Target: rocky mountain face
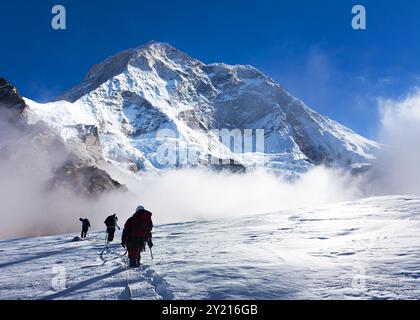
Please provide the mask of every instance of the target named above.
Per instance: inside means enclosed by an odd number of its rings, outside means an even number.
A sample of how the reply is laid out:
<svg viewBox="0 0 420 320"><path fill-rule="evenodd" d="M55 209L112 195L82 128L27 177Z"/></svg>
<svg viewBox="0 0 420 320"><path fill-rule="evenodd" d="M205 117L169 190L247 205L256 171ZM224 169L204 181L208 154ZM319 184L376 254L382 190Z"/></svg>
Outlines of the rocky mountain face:
<svg viewBox="0 0 420 320"><path fill-rule="evenodd" d="M96 167L97 166L87 165L79 166L74 163L67 163L56 170L49 186L51 190L63 189L66 191L71 191L77 195L87 195L95 197L111 190L117 190L124 191L127 189L117 181L111 178L107 172Z"/></svg>
<svg viewBox="0 0 420 320"><path fill-rule="evenodd" d="M5 79L0 77L0 111L3 121L7 120L9 122L14 122L18 121L21 116L23 115L24 111L27 106L24 100L20 95L14 86L13 86Z"/></svg>
<svg viewBox="0 0 420 320"><path fill-rule="evenodd" d="M0 78L0 97L2 105L5 108L11 109L13 108L14 109L19 113L23 112L26 107L26 104L24 100L20 95L15 87L8 82L5 78Z"/></svg>
<svg viewBox="0 0 420 320"><path fill-rule="evenodd" d="M28 116L29 108L25 101L20 95L15 87L4 78L0 78L0 165L10 168L16 175L33 177L35 183L46 183L45 188L54 189L61 187L71 192L86 196L97 196L104 192L122 188L122 186L105 172L93 164L103 159L97 130L88 126L80 126L76 128L80 133L80 139L71 143L65 143L60 135L59 135L42 121L28 123ZM71 168L71 174L64 174Z"/></svg>
<svg viewBox="0 0 420 320"><path fill-rule="evenodd" d="M298 99L292 96L273 80L251 66L239 65L228 65L221 63L205 64L164 43L151 42L145 45L119 53L92 67L81 84L69 90L55 101L41 105L26 98L28 123L35 123L41 120L62 139L64 143L87 161L94 164L103 161L108 161L123 170L136 173L145 172L158 172L163 169L186 167L210 167L217 170L229 169L236 172L249 171L262 164L269 170L288 177L294 177L314 166L322 164L355 170L369 166L379 145L363 137L334 121L315 112ZM244 137L248 137L252 146L244 151ZM228 143L223 143L220 132L228 133Z"/></svg>

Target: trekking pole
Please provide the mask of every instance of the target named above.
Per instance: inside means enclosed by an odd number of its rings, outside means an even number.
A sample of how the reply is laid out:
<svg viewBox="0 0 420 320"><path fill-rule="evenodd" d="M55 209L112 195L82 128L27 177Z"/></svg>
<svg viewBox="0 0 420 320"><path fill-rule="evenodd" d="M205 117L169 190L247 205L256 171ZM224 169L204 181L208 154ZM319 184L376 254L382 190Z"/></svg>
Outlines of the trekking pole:
<svg viewBox="0 0 420 320"><path fill-rule="evenodd" d="M153 259L153 255L152 248L149 246L151 257L152 261Z"/></svg>
<svg viewBox="0 0 420 320"><path fill-rule="evenodd" d="M108 233L106 230L105 237L105 247L108 248Z"/></svg>

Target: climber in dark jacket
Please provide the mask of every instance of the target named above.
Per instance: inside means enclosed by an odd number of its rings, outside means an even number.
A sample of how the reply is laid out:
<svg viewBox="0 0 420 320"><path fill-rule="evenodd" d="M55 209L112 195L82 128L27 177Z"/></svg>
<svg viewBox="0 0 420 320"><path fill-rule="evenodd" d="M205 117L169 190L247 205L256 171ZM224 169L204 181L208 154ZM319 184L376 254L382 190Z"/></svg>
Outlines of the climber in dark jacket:
<svg viewBox="0 0 420 320"><path fill-rule="evenodd" d="M82 223L82 227L81 236L82 239L86 238L87 233L90 226L91 226L89 220L86 218L81 218L79 219Z"/></svg>
<svg viewBox="0 0 420 320"><path fill-rule="evenodd" d="M108 216L104 222L107 228L106 233L107 231L107 244L110 242L112 242L114 238L115 230L117 227L120 231L120 227L118 225L118 218L115 213L112 215Z"/></svg>
<svg viewBox="0 0 420 320"><path fill-rule="evenodd" d="M153 245L152 240L152 236L151 232L153 228L152 218L151 220L152 213L146 210L145 210L143 206L138 206L133 216L129 218L125 224L123 231L122 238L122 246L127 247L128 255L130 262L130 267L140 267L141 251L145 251L145 244L147 243L151 249Z"/></svg>

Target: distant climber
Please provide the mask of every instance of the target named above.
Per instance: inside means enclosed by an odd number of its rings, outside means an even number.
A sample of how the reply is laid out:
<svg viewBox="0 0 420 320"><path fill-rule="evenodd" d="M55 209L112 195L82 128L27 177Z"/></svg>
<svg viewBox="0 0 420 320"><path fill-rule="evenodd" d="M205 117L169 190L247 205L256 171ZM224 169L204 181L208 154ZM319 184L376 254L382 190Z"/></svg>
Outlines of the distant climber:
<svg viewBox="0 0 420 320"><path fill-rule="evenodd" d="M124 227L122 235L122 246L127 247L128 255L130 263L130 267L140 267L141 251L145 251L145 244L147 243L151 249L153 245L152 240L152 236L151 232L153 228L152 218L151 220L152 213L148 211L142 206L138 206L134 215L127 220Z"/></svg>
<svg viewBox="0 0 420 320"><path fill-rule="evenodd" d="M86 218L81 218L79 219L82 223L82 227L81 236L82 239L86 238L87 233L90 226L91 226L90 221Z"/></svg>
<svg viewBox="0 0 420 320"><path fill-rule="evenodd" d="M115 213L112 215L108 216L104 222L106 226L107 230L106 229L107 235L107 239L106 237L107 244L113 241L116 228L118 228L120 231L120 227L118 225L118 218Z"/></svg>

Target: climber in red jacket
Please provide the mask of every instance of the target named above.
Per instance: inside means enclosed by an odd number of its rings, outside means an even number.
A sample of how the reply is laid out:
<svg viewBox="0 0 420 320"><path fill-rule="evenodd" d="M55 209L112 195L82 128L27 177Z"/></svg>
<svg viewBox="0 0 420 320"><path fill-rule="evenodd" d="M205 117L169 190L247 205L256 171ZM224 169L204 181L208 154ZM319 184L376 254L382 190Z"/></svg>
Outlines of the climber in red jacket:
<svg viewBox="0 0 420 320"><path fill-rule="evenodd" d="M133 216L128 219L125 224L122 235L122 246L127 247L128 255L130 262L130 267L140 267L140 253L145 250L145 244L147 243L151 249L153 245L152 240L152 236L151 232L153 227L152 218L151 220L152 213L146 210L145 210L143 206L138 206Z"/></svg>

